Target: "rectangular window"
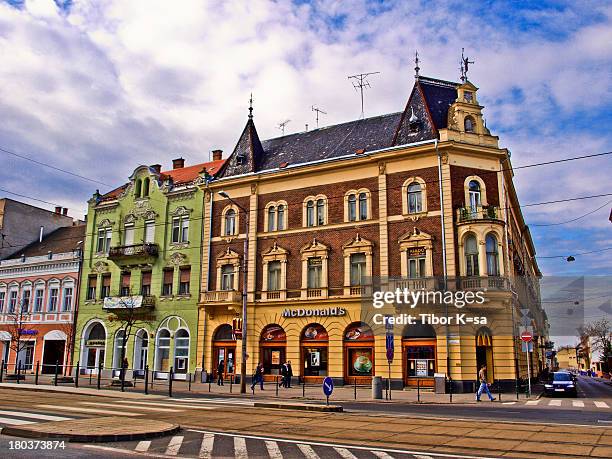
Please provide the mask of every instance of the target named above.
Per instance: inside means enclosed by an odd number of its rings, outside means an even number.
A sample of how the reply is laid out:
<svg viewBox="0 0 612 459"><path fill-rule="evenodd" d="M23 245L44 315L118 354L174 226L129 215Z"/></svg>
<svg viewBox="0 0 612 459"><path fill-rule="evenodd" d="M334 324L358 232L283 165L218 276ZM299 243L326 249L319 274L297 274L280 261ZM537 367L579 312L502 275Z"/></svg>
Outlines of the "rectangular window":
<svg viewBox="0 0 612 459"><path fill-rule="evenodd" d="M42 289L36 289L34 299L34 312L42 312L43 306L44 290Z"/></svg>
<svg viewBox="0 0 612 459"><path fill-rule="evenodd" d="M59 292L59 288L54 287L50 289L49 299L48 312L55 312L57 311Z"/></svg>
<svg viewBox="0 0 612 459"><path fill-rule="evenodd" d="M230 290L234 290L234 266L230 264L222 265L221 271L222 269L221 278L221 290L227 291Z"/></svg>
<svg viewBox="0 0 612 459"><path fill-rule="evenodd" d="M177 244L180 240L180 217L176 217L172 219L172 242Z"/></svg>
<svg viewBox="0 0 612 459"><path fill-rule="evenodd" d="M425 257L408 257L408 278L418 278L425 277L426 273L425 266Z"/></svg>
<svg viewBox="0 0 612 459"><path fill-rule="evenodd" d="M73 288L71 287L66 287L64 290L62 305L62 311L64 312L71 311L72 307L73 293Z"/></svg>
<svg viewBox="0 0 612 459"><path fill-rule="evenodd" d="M188 239L189 233L189 219L185 216L183 216L181 222L181 242L188 242L189 238Z"/></svg>
<svg viewBox="0 0 612 459"><path fill-rule="evenodd" d="M317 225L320 226L325 224L325 202L322 198L317 201Z"/></svg>
<svg viewBox="0 0 612 459"><path fill-rule="evenodd" d="M314 215L315 212L314 207L314 201L309 201L307 202L306 213L307 226L312 228L315 224Z"/></svg>
<svg viewBox="0 0 612 459"><path fill-rule="evenodd" d="M31 291L29 290L24 290L22 293L21 309L22 313L29 312L31 295Z"/></svg>
<svg viewBox="0 0 612 459"><path fill-rule="evenodd" d="M131 291L130 287L131 283L131 272L122 272L121 275L121 285L120 296L129 296Z"/></svg>
<svg viewBox="0 0 612 459"><path fill-rule="evenodd" d="M151 292L151 279L152 275L151 271L143 271L142 273L141 286L141 295L144 296L150 296Z"/></svg>
<svg viewBox="0 0 612 459"><path fill-rule="evenodd" d="M285 212L284 205L279 205L277 209L277 230L281 231L281 230L285 230L284 225Z"/></svg>
<svg viewBox="0 0 612 459"><path fill-rule="evenodd" d="M0 293L0 312L3 312L4 310L6 294L7 293L3 291L1 292Z"/></svg>
<svg viewBox="0 0 612 459"><path fill-rule="evenodd" d="M88 279L88 285L86 299L91 301L96 299L96 298L97 276L93 275L95 276L90 276Z"/></svg>
<svg viewBox="0 0 612 459"><path fill-rule="evenodd" d="M319 257L313 257L308 259L307 276L308 274L307 283L307 288L312 289L316 289L321 288L322 282L322 259Z"/></svg>
<svg viewBox="0 0 612 459"><path fill-rule="evenodd" d="M147 243L154 243L155 227L155 222L153 221L147 221L145 222L144 233L144 242Z"/></svg>
<svg viewBox="0 0 612 459"><path fill-rule="evenodd" d="M17 305L17 298L18 294L17 291L12 291L10 292L9 303L9 307L8 312L11 313L15 313Z"/></svg>
<svg viewBox="0 0 612 459"><path fill-rule="evenodd" d="M348 198L348 215L349 221L356 221L356 197L354 194L350 194Z"/></svg>
<svg viewBox="0 0 612 459"><path fill-rule="evenodd" d="M110 296L111 276L109 275L103 275L102 278L101 299L103 299Z"/></svg>
<svg viewBox="0 0 612 459"><path fill-rule="evenodd" d="M272 232L275 231L276 209L273 205L268 210L268 232Z"/></svg>
<svg viewBox="0 0 612 459"><path fill-rule="evenodd" d="M189 224L189 220L187 216L177 217L173 218L172 223L172 242L175 243L188 242Z"/></svg>
<svg viewBox="0 0 612 459"><path fill-rule="evenodd" d="M134 241L134 224L126 224L124 230L124 245L128 246L129 245L133 245Z"/></svg>
<svg viewBox="0 0 612 459"><path fill-rule="evenodd" d="M106 232L105 229L99 229L98 232L97 246L96 250L99 254L105 251L105 236Z"/></svg>
<svg viewBox="0 0 612 459"><path fill-rule="evenodd" d="M357 253L351 255L350 260L350 266L351 270L350 275L350 280L351 286L357 286L364 285L365 281L366 271L366 257L364 253Z"/></svg>
<svg viewBox="0 0 612 459"><path fill-rule="evenodd" d="M281 261L273 261L268 264L268 291L277 291L281 289Z"/></svg>
<svg viewBox="0 0 612 459"><path fill-rule="evenodd" d="M179 295L185 295L189 294L190 290L190 282L191 272L190 267L180 267L179 286Z"/></svg>
<svg viewBox="0 0 612 459"><path fill-rule="evenodd" d="M359 196L359 219L362 220L366 220L368 217L368 205L367 197L366 193L360 193Z"/></svg>
<svg viewBox="0 0 612 459"><path fill-rule="evenodd" d="M162 296L173 296L173 281L174 271L171 267L170 269L164 269L163 273Z"/></svg>

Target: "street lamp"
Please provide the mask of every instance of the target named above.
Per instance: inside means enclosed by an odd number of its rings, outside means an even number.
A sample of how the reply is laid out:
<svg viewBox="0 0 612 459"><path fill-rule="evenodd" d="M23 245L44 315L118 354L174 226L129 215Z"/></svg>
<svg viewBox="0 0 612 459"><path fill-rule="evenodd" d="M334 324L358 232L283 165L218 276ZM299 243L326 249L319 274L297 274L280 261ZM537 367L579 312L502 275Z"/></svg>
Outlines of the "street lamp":
<svg viewBox="0 0 612 459"><path fill-rule="evenodd" d="M221 190L217 193L222 197L228 200L245 213L245 236L243 248L243 274L242 297L242 337L241 356L240 379L240 393L246 393L246 369L247 347L246 338L247 340L247 283L248 261L249 217L249 212L232 199L227 192Z"/></svg>

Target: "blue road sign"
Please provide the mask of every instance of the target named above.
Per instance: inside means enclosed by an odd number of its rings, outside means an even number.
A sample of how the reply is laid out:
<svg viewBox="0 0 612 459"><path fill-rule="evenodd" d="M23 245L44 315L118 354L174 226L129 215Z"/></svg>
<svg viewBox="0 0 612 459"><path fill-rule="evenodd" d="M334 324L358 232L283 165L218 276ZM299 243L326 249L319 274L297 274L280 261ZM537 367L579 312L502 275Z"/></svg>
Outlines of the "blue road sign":
<svg viewBox="0 0 612 459"><path fill-rule="evenodd" d="M390 363L393 361L394 357L394 335L392 334L387 334L386 337L386 354L388 362Z"/></svg>
<svg viewBox="0 0 612 459"><path fill-rule="evenodd" d="M328 376L324 378L323 383L323 390L324 394L328 397L332 394L334 387L333 379Z"/></svg>

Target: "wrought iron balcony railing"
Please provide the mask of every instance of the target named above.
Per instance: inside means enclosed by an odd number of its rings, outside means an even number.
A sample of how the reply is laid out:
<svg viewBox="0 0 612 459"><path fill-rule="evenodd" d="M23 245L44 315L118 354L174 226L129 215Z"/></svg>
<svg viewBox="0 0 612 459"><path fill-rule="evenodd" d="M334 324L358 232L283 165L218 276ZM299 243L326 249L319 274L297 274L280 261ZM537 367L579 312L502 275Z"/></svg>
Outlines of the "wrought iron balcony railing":
<svg viewBox="0 0 612 459"><path fill-rule="evenodd" d="M502 215L499 207L493 206L479 206L475 208L469 207L462 207L457 209L457 221L459 223L477 220L502 220Z"/></svg>
<svg viewBox="0 0 612 459"><path fill-rule="evenodd" d="M109 253L109 259L116 259L136 257L157 257L159 252L158 245L153 243L143 243L137 244L119 246L111 247Z"/></svg>

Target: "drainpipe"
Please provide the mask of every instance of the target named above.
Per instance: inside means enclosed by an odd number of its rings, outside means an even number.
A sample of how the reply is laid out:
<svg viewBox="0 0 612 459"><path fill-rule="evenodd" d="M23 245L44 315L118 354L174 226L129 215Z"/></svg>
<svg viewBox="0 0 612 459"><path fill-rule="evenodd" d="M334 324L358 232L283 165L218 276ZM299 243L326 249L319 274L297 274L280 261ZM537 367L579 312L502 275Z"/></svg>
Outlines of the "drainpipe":
<svg viewBox="0 0 612 459"><path fill-rule="evenodd" d="M210 289L210 280L212 263L211 256L211 243L212 239L213 219L214 192L207 187L209 191L210 195L209 216L209 222L208 245L207 249L208 257L208 265L206 281L206 287L205 291L208 292ZM203 325L203 336L206 337L207 322L207 318L206 309L204 310ZM202 371L206 370L205 369L205 352L206 342L205 339L203 344L202 367ZM207 376L209 379L212 375L212 362L211 364L211 372ZM211 363L212 361L212 355L211 356ZM202 266L202 270L205 268ZM212 347L210 352L212 353ZM204 232L204 225L203 230Z"/></svg>
<svg viewBox="0 0 612 459"><path fill-rule="evenodd" d="M67 353L71 357L69 362L67 357L65 367L70 362L71 371L74 364L74 358L76 342L77 322L79 308L81 287L84 256L84 246L85 238L80 244L78 262L78 278L75 290L75 297L73 317L73 322L71 328L71 333L72 335L69 340ZM80 351L79 356L79 360L82 356ZM74 376L78 378L78 375Z"/></svg>
<svg viewBox="0 0 612 459"><path fill-rule="evenodd" d="M445 230L444 198L442 179L442 163L441 154L438 148L438 139L435 139L435 149L438 159L438 175L441 216L442 247L443 265L443 291L446 292L448 284L447 266L447 262ZM451 367L450 366L449 339L449 325L447 322L446 327L446 341L447 369L448 377L450 378ZM445 313L448 318L448 304L445 303Z"/></svg>

